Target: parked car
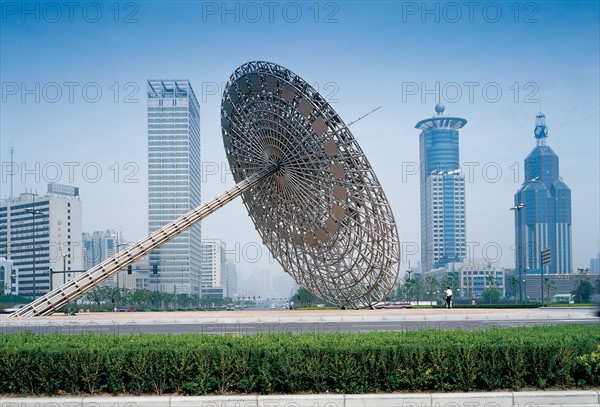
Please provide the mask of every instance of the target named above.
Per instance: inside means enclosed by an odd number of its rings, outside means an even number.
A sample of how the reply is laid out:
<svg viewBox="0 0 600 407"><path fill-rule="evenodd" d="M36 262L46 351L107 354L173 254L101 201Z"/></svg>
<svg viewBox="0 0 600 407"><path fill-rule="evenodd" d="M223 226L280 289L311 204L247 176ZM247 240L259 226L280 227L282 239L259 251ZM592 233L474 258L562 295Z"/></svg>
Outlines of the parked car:
<svg viewBox="0 0 600 407"><path fill-rule="evenodd" d="M136 310L135 308L126 306L118 309L118 312L135 312Z"/></svg>
<svg viewBox="0 0 600 407"><path fill-rule="evenodd" d="M411 302L405 301L388 301L384 302L381 302L373 306L377 309L400 309L411 308L412 306Z"/></svg>
<svg viewBox="0 0 600 407"><path fill-rule="evenodd" d="M8 308L2 309L1 308L0 313L9 314L11 314L19 310L25 306L25 304L17 304L13 306Z"/></svg>

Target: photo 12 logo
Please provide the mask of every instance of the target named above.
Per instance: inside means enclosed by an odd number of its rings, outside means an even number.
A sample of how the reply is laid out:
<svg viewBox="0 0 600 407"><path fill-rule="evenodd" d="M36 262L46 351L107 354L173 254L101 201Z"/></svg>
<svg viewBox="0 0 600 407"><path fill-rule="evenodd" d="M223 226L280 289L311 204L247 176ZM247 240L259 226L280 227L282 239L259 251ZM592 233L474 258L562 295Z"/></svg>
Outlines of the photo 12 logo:
<svg viewBox="0 0 600 407"><path fill-rule="evenodd" d="M279 22L296 23L303 21L307 21L315 23L323 23L327 24L338 23L339 4L336 2L281 2L275 1L253 2L218 2L202 1L202 23L212 22L231 23L275 23Z"/></svg>
<svg viewBox="0 0 600 407"><path fill-rule="evenodd" d="M98 2L78 2L68 1L64 2L26 1L15 2L11 1L1 1L0 6L0 22L5 23L19 23L23 24L40 23L76 23L80 22L87 23L98 23L104 20L116 23L130 24L139 22L138 15L140 8L138 2L120 2L116 1Z"/></svg>
<svg viewBox="0 0 600 407"><path fill-rule="evenodd" d="M137 103L141 100L138 97L140 86L135 82L114 82L104 85L94 81L85 82L71 81L58 82L54 81L46 82L27 82L3 81L1 85L2 103L77 103L81 102L88 103L97 103L104 99L116 103Z"/></svg>
<svg viewBox="0 0 600 407"><path fill-rule="evenodd" d="M402 82L402 103L418 100L422 103L456 103L460 102L477 103L483 102L488 103L497 103L503 100L509 100L514 103L539 103L538 92L539 94L539 85L535 82L530 81L523 83L515 82L508 84L502 84L492 81L488 82L466 81L461 83L457 82Z"/></svg>
<svg viewBox="0 0 600 407"><path fill-rule="evenodd" d="M489 23L498 23L502 21L509 21L513 23L525 23L527 24L538 23L539 4L535 2L481 2L477 1L457 2L424 1L420 2L402 2L402 23L414 22L429 23L476 23L480 22Z"/></svg>
<svg viewBox="0 0 600 407"><path fill-rule="evenodd" d="M115 183L136 184L140 182L138 175L141 166L135 162L128 162L124 163L114 162L109 165L91 161L89 162L48 162L44 163L38 162L31 163L23 162L3 162L1 166L1 177L2 183L7 183L11 179L15 179L19 182L23 183L32 182L38 183L42 182L49 183L68 183L72 184L84 182L94 184L102 180L103 177L107 177Z"/></svg>

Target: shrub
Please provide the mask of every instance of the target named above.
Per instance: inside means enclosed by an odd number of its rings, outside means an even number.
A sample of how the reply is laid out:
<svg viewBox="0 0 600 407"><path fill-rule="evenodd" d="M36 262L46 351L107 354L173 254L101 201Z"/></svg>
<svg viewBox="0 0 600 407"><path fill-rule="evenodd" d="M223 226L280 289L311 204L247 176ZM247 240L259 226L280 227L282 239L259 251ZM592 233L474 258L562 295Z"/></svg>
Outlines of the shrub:
<svg viewBox="0 0 600 407"><path fill-rule="evenodd" d="M476 331L452 330L424 330L404 332L376 332L364 334L266 334L246 336L226 336L191 334L177 336L141 334L137 335L36 335L29 333L0 336L0 394L40 395L45 394L166 394L175 393L192 395L246 393L296 393L319 392L358 393L405 391L487 391L505 389L600 386L600 326L562 325L544 327L491 329Z"/></svg>

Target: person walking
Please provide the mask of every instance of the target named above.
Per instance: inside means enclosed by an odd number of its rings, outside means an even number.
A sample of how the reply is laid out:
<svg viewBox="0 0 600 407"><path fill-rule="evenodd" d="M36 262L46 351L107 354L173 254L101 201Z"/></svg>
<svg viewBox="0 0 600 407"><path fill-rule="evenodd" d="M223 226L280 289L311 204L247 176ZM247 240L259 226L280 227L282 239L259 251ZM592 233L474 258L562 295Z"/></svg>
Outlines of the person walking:
<svg viewBox="0 0 600 407"><path fill-rule="evenodd" d="M445 291L446 297L446 308L448 309L452 308L452 297L453 293L450 287L451 286L447 286L447 290Z"/></svg>

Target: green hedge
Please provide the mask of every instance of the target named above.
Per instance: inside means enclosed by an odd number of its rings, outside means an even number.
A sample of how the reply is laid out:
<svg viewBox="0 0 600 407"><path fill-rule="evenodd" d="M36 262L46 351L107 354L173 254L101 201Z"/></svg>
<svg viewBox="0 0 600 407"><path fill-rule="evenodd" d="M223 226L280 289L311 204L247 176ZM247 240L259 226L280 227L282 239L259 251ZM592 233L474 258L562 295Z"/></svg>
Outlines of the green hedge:
<svg viewBox="0 0 600 407"><path fill-rule="evenodd" d="M359 393L409 391L464 391L532 388L570 388L600 385L600 358L591 356L600 344L600 326L563 325L547 327L492 329L477 331L447 331L425 330L400 333L382 332L363 334L269 334L249 336L218 336L191 334L177 336L144 334L127 336L111 335L36 335L28 333L0 336L0 394L40 395L45 394L165 394L174 393L194 395L242 393Z"/></svg>

